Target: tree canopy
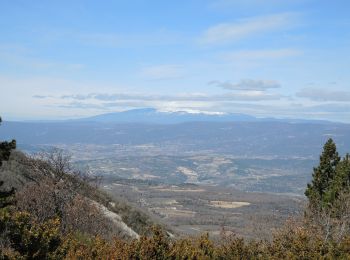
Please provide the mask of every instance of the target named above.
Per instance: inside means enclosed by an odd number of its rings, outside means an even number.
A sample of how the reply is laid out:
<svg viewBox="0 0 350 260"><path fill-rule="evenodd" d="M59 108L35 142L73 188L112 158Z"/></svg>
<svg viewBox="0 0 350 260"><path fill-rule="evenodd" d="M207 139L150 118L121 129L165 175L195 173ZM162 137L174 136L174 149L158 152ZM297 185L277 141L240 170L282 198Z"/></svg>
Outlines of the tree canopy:
<svg viewBox="0 0 350 260"><path fill-rule="evenodd" d="M309 201L309 206L315 209L330 209L334 211L338 205L338 201L340 197L350 193L350 155L348 154L342 158L338 154L336 145L332 139L330 139L324 144L323 151L320 157L320 161L318 166L314 168L311 183L308 184L305 193Z"/></svg>
<svg viewBox="0 0 350 260"><path fill-rule="evenodd" d="M0 167L2 164L2 162L8 160L10 155L11 151L12 150L16 148L16 142L17 141L13 140L9 142L6 141L0 142ZM1 117L0 116L0 125L2 121Z"/></svg>

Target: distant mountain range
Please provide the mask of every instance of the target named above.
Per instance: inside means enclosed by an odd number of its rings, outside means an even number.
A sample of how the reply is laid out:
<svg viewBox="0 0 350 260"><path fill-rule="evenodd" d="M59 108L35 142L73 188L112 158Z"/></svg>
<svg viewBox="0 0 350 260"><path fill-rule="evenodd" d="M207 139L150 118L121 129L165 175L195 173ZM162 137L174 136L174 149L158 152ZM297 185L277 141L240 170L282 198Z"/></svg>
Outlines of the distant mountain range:
<svg viewBox="0 0 350 260"><path fill-rule="evenodd" d="M170 149L180 154L187 152L223 153L238 156L252 157L257 156L267 156L288 157L293 156L312 157L317 158L325 142L331 137L336 141L340 153L348 152L350 145L350 124L306 122L288 122L261 120L253 121L207 122L187 122L175 124L169 124L176 122L168 119L167 124L159 124L154 119L137 123L133 123L130 118L126 118L124 111L124 122L112 115L105 115L81 120L54 122L3 122L0 128L0 140L16 139L20 147L43 145L67 145L76 144L80 145L93 144L102 146L117 145L130 147L135 146L150 145L163 151ZM131 119L136 120L137 116ZM197 118L206 118L203 116Z"/></svg>
<svg viewBox="0 0 350 260"><path fill-rule="evenodd" d="M159 111L153 108L144 108L142 109L136 109L119 112L110 113L79 119L71 120L69 121L90 122L117 123L145 123L168 124L173 124L189 122L264 122L262 121L277 122L302 123L309 123L313 122L318 123L327 123L327 121L315 120L291 119L262 118L258 118L250 115L235 113L210 113L200 112L192 113L184 111L168 112Z"/></svg>
<svg viewBox="0 0 350 260"><path fill-rule="evenodd" d="M144 108L142 109L136 109L99 115L82 119L78 119L79 121L102 122L130 123L147 123L168 124L203 121L208 122L214 122L237 121L254 121L258 119L255 117L243 114L222 114L194 113L184 112L186 111L167 112L159 111L153 108Z"/></svg>
<svg viewBox="0 0 350 260"><path fill-rule="evenodd" d="M280 157L291 156L318 157L323 144L331 137L335 140L341 153L349 151L350 143L350 124L313 120L262 118L241 114L214 114L179 112L161 112L151 108L146 108L106 114L80 119L56 121L26 122L14 122L4 121L0 128L0 140L16 139L20 147L43 145L76 144L89 144L104 145L117 144L129 146L135 146L149 144L165 149L171 147L180 153L187 151L191 152L208 151L248 157L255 156L276 156Z"/></svg>

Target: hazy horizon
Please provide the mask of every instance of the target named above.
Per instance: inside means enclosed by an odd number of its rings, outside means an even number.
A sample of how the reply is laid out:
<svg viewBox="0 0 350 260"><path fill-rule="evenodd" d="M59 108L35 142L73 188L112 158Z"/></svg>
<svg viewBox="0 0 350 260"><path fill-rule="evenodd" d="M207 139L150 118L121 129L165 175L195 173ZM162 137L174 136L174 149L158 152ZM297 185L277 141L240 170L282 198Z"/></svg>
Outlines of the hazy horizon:
<svg viewBox="0 0 350 260"><path fill-rule="evenodd" d="M217 122L250 122L248 121L257 122L272 122L276 120L280 122L291 123L299 122L300 123L320 123L349 124L349 122L335 121L337 120L308 119L295 117L257 116L241 113L224 112L192 111L194 110L184 111L180 110L176 111L158 110L154 108L145 107L141 108L128 109L120 111L103 113L94 114L86 116L71 116L59 118L17 118L2 118L3 123L10 122L79 122L82 120L97 119L96 123L100 121L114 123L143 123L150 124L148 123L165 124L178 124L190 122L201 122L205 121L214 123ZM132 117L130 121L118 117L125 112L133 115L141 113L147 115L148 119L140 121ZM157 118L158 112L162 117L167 118L166 122L158 122L162 119ZM176 117L181 115L185 117L182 120ZM219 119L221 118L225 118L225 120L216 121L215 118ZM107 116L113 116L108 119L103 119ZM211 116L205 119L201 116ZM234 118L229 119L228 116L233 116ZM148 114L151 112L152 110L152 114Z"/></svg>

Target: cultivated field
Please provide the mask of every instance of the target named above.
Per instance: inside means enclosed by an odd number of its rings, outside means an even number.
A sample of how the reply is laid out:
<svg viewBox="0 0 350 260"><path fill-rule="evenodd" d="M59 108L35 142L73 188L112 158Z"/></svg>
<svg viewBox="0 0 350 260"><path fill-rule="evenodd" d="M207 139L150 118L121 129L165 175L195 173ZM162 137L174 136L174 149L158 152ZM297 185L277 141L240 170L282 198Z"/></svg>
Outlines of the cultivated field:
<svg viewBox="0 0 350 260"><path fill-rule="evenodd" d="M104 180L103 187L108 193L128 201L152 215L160 221L168 226L178 235L188 234L193 235L208 232L215 237L220 236L220 231L231 232L250 238L254 237L261 238L271 238L271 230L283 224L286 219L290 216L299 214L302 210L303 198L299 196L291 196L237 191L231 188L227 188L212 186L207 186L190 184L172 185L155 185L140 181L136 182L132 180L118 180L111 177Z"/></svg>

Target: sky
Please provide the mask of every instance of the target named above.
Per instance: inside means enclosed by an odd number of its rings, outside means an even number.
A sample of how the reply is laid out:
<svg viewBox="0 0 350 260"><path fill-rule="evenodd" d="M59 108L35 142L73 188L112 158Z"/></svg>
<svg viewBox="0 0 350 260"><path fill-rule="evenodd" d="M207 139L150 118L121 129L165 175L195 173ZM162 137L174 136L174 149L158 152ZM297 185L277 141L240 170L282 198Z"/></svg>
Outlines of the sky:
<svg viewBox="0 0 350 260"><path fill-rule="evenodd" d="M0 114L4 120L25 120L77 118L132 109L151 107L161 111L187 111L193 113L241 113L261 117L321 119L350 123L350 0L178 0L174 1L154 0L96 0L24 1L12 0L0 0Z"/></svg>

